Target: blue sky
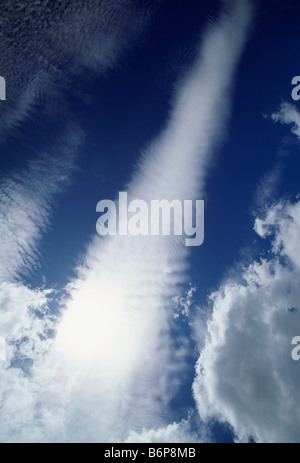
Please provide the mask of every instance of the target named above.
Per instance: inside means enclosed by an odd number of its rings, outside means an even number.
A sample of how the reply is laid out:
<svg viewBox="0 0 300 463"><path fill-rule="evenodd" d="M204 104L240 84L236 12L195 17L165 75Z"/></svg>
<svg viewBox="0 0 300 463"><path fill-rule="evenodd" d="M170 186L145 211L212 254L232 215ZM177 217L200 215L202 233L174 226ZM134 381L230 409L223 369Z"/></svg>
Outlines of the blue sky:
<svg viewBox="0 0 300 463"><path fill-rule="evenodd" d="M299 363L291 358L293 337L300 336L299 245L300 224L299 173L300 103L292 99L292 78L300 74L297 64L300 7L295 1L266 0L198 1L194 0L120 1L73 0L65 4L5 0L3 8L0 74L6 81L6 100L0 100L1 169L0 174L0 370L0 442L10 442L299 442ZM103 199L117 200L120 191L148 203L153 199L205 199L204 242L200 247L186 247L181 236L100 236L96 231L96 204Z"/></svg>

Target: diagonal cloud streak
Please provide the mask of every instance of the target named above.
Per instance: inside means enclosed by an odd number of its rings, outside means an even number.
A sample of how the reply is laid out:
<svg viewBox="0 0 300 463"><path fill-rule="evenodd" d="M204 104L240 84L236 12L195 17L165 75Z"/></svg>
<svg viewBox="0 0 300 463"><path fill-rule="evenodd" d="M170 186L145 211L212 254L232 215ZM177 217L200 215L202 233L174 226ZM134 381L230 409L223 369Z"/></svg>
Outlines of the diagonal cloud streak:
<svg viewBox="0 0 300 463"><path fill-rule="evenodd" d="M69 287L69 296L62 322L58 330L55 347L71 361L81 365L81 380L77 383L76 392L81 398L80 419L83 424L79 435L74 432L74 424L78 419L78 409L71 418L70 425L72 439L93 440L126 439L129 430L140 432L146 429L157 429L168 424L168 403L177 391L176 377L185 367L184 355L179 355L170 337L171 315L168 309L176 287L184 281L187 262L187 252L181 237L119 236L105 239L96 237L89 248L84 265L78 269L78 278ZM245 1L233 2L233 8L224 12L216 25L207 32L199 55L194 66L177 92L169 122L158 138L145 153L137 172L129 186L128 197L142 199L148 202L152 199L196 199L203 191L206 173L210 163L213 150L223 137L225 123L230 111L230 95L237 63L246 38L251 15L249 4ZM91 419L91 410L95 405L106 412L102 419L97 413ZM90 429L97 429L97 435L92 433Z"/></svg>
<svg viewBox="0 0 300 463"><path fill-rule="evenodd" d="M46 315L46 326L37 326L36 312L47 314L46 293L39 296L27 318L27 324L15 337L19 342L10 353L7 363L1 366L2 385L0 389L5 426L0 424L1 441L56 442L107 442L144 439L167 439L171 431L175 432L178 440L199 441L199 436L194 435L188 422L175 423L168 406L180 387L180 377L185 371L186 341L182 339L172 340L171 334L172 324L171 301L186 277L187 251L182 236L121 236L102 238L96 236L87 251L84 262L78 269L77 278L68 285L68 299L62 302L62 317L52 347L47 331L53 325ZM197 60L178 89L169 120L166 127L145 153L128 189L128 197L142 199L148 202L152 199L197 199L203 194L206 173L212 158L213 151L222 138L230 110L230 96L236 67L246 39L251 16L249 2L239 0L232 3L232 8L224 11L216 24L207 31ZM11 366L22 356L31 361L31 367L27 373ZM25 254L31 255L31 241L25 236L25 243L29 242ZM32 335L28 343L28 333L31 329ZM45 345L37 339L45 339Z"/></svg>

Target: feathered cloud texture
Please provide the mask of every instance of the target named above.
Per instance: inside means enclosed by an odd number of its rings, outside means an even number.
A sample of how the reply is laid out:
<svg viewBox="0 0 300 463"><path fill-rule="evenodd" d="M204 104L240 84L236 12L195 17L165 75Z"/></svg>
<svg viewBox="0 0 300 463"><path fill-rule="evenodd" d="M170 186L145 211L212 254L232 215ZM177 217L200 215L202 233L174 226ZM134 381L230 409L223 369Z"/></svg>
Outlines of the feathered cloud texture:
<svg viewBox="0 0 300 463"><path fill-rule="evenodd" d="M49 114L65 111L66 100L64 96L64 91L69 91L84 99L88 98L83 85L79 86L74 84L74 77L82 76L83 80L91 78L91 73L103 73L117 64L120 53L124 51L138 35L147 23L155 6L159 1L152 2L151 8L131 0L103 0L99 1L89 0L84 1L73 0L69 2L57 1L17 1L4 0L1 4L1 28L0 63L1 75L6 78L7 90L7 104L1 106L0 122L2 135L35 113L37 104Z"/></svg>
<svg viewBox="0 0 300 463"><path fill-rule="evenodd" d="M66 306L66 311L56 339L56 347L71 359L84 360L85 365L91 361L90 370L82 377L81 392L81 419L86 419L86 439L91 439L90 428L98 429L98 439L108 440L112 434L124 440L130 430L136 432L168 425L170 414L168 403L175 395L180 384L176 378L179 371L185 371L184 346L176 347L170 335L172 313L170 299L179 283L184 281L186 249L180 237L114 237L105 241L101 238L95 238L88 251L85 266L79 269L79 278L70 285L70 299ZM138 171L129 187L129 197L147 200L154 198L180 199L195 198L203 191L204 180L212 151L220 137L220 131L230 108L223 101L229 100L231 85L236 65L245 39L250 14L247 2L237 2L232 11L224 13L219 22L207 33L197 62L178 91L174 103L174 108L166 128L146 153ZM91 424L90 409L96 403L107 412L102 415L95 415ZM218 104L222 97L222 110Z"/></svg>
<svg viewBox="0 0 300 463"><path fill-rule="evenodd" d="M54 199L67 187L76 164L79 149L83 142L84 137L79 128L72 124L72 128L66 129L64 133L57 141L55 145L26 163L22 171L18 171L0 180L0 231L1 235L0 252L1 265L0 272L0 281L15 278L23 272L27 272L39 265L38 241L47 228L51 217L51 211Z"/></svg>
<svg viewBox="0 0 300 463"><path fill-rule="evenodd" d="M47 333L55 324L49 313L47 304L48 292L40 289L37 300L27 305L25 326L31 327L32 335L22 325L10 339L11 351L2 367L0 392L4 403L1 436L2 441L24 441L105 442L136 439L167 440L173 431L180 440L197 441L201 439L191 427L189 418L176 424L169 406L170 401L178 392L185 369L187 340L183 338L174 342L170 333L174 322L172 297L178 294L178 285L184 283L187 264L187 254L182 237L121 236L104 239L96 236L88 248L83 264L78 270L78 276L67 286L68 298L61 302L62 316L54 341ZM232 9L223 12L218 22L206 32L198 59L177 92L170 118L164 130L145 153L139 168L129 186L129 197L149 201L154 198L179 199L198 199L203 193L206 173L215 147L221 141L230 106L230 97L236 66L244 44L251 14L248 2L239 0L233 3ZM94 57L84 53L89 44L84 43L78 52L84 65ZM36 240L36 232L30 232L25 240L32 247L30 239ZM76 36L82 29L78 26L70 33ZM37 313L42 313L43 323L36 327L39 320ZM93 24L95 12L91 12L89 17ZM8 199L8 208L15 204ZM25 246L25 255L31 254ZM64 18L64 11L58 16ZM74 22L75 12L70 21Z"/></svg>
<svg viewBox="0 0 300 463"><path fill-rule="evenodd" d="M39 426L37 421L31 429L32 436L22 437L27 433L26 426L35 413L34 397L39 393L39 384L30 376L41 360L45 364L44 356L48 354L55 325L55 318L48 305L49 299L54 297L52 290L44 288L30 288L22 283L22 276L29 274L40 265L39 241L47 229L52 218L51 214L53 203L69 183L83 138L81 131L73 125L70 130L66 130L53 147L25 162L23 170L2 178L0 184L0 230L1 234L0 253L1 262L0 279L0 334L3 345L3 354L0 361L1 380L0 384L1 406L1 423L0 427L1 441L8 442L16 440L16 432L18 436L17 440L35 440Z"/></svg>

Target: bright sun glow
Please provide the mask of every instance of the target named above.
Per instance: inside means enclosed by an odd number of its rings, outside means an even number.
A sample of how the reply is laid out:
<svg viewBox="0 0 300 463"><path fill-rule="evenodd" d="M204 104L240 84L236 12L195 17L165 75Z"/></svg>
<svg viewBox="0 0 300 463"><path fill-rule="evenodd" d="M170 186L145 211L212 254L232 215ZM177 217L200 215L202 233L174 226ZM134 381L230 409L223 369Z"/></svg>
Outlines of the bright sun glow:
<svg viewBox="0 0 300 463"><path fill-rule="evenodd" d="M126 296L121 284L103 278L100 282L85 281L69 301L62 321L59 327L56 339L56 347L63 355L76 361L82 361L86 363L97 361L103 366L107 365L120 367L125 363L130 363L133 359L136 348L137 335L139 331L137 326L138 320L132 314L127 305Z"/></svg>

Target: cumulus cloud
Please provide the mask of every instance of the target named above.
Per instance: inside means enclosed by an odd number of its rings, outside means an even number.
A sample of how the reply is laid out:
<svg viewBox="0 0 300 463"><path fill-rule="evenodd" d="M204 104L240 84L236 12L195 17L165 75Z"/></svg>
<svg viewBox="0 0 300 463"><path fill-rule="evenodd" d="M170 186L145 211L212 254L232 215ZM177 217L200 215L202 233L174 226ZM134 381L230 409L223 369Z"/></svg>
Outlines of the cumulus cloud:
<svg viewBox="0 0 300 463"><path fill-rule="evenodd" d="M270 208L263 219L259 218L256 219L254 227L255 231L263 238L275 232L274 229L281 232L276 234L273 244L274 251L281 252L289 258L289 259L295 266L300 267L300 260L299 233L300 221L299 208L297 203L295 204L282 200Z"/></svg>
<svg viewBox="0 0 300 463"><path fill-rule="evenodd" d="M198 341L200 356L196 366L196 376L193 387L194 394L200 416L204 421L216 416L221 421L230 423L234 430L238 441L246 442L251 439L261 442L298 442L300 433L299 422L299 370L298 365L291 357L293 337L300 332L299 304L300 298L299 286L300 276L299 244L300 230L300 203L298 197L294 202L284 199L274 202L274 191L283 167L279 164L264 176L257 189L256 201L260 214L255 216L254 230L261 238L269 241L271 247L267 257L240 268L235 272L236 276L228 279L210 297L211 316L207 323L207 333L204 345L201 340L203 336L205 319L203 309L200 315L193 320L195 337ZM284 102L277 111L271 115L273 121L291 126L291 131L299 138L300 116L295 106Z"/></svg>
<svg viewBox="0 0 300 463"><path fill-rule="evenodd" d="M28 308L35 308L35 310L42 310L46 303L47 297L49 290L40 291L38 290L32 290L19 283L14 283L2 282L0 288L0 315L1 321L0 332L0 336L9 338L15 334L21 328L25 329L28 322L27 316Z"/></svg>
<svg viewBox="0 0 300 463"><path fill-rule="evenodd" d="M127 443L201 443L208 442L208 436L203 428L198 428L197 432L193 431L190 420L189 419L176 423L170 424L164 428L160 428L156 430L147 430L139 434L135 432L131 431L128 437L125 441Z"/></svg>
<svg viewBox="0 0 300 463"><path fill-rule="evenodd" d="M228 280L210 297L213 314L208 323L208 333L206 342L197 364L197 374L193 388L200 415L204 420L216 415L220 420L229 422L233 426L238 440L243 441L253 438L259 442L298 442L300 433L299 422L299 366L291 357L291 341L300 331L300 293L299 289L300 273L299 249L300 223L299 219L300 207L299 201L294 203L281 201L270 209L265 216L256 220L255 228L262 238L272 237L272 253L270 257L254 262L243 270L240 276Z"/></svg>
<svg viewBox="0 0 300 463"><path fill-rule="evenodd" d="M35 399L39 393L39 401L42 395L46 395L47 383L46 379L53 370L53 364L47 373L45 366L49 361L49 352L57 319L51 312L48 302L56 296L53 290L45 288L31 288L22 283L22 275L32 272L39 265L40 257L38 242L49 226L53 201L69 183L83 138L81 131L73 125L57 140L53 146L24 163L23 170L16 171L7 177L2 176L0 184L0 231L1 235L0 252L0 333L2 347L0 365L1 424L0 429L1 441L8 442L14 441L17 434L22 441L29 420L37 413L38 401ZM38 432L39 426L38 419L31 428L32 435L27 440L41 439ZM33 379L35 368L39 367L39 377ZM59 370L59 358L54 369ZM45 355L48 359L45 363ZM59 388L57 392L59 398Z"/></svg>
<svg viewBox="0 0 300 463"><path fill-rule="evenodd" d="M289 103L285 102L283 103L282 103L278 111L272 114L271 117L273 121L282 123L283 124L291 125L291 129L292 133L296 135L298 139L299 137L300 139L300 114L295 106Z"/></svg>

